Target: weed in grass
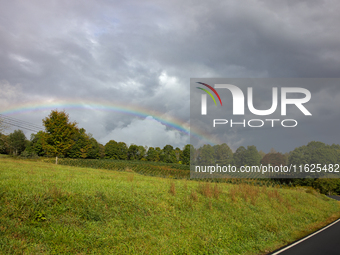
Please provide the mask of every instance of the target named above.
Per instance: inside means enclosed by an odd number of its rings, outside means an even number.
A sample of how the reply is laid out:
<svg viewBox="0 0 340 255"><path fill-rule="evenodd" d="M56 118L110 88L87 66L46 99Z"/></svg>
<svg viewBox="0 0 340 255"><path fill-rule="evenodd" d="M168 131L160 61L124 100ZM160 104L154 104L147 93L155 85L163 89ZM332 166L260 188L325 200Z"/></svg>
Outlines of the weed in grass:
<svg viewBox="0 0 340 255"><path fill-rule="evenodd" d="M129 174L127 178L127 179L129 182L133 182L134 178L134 175L133 174Z"/></svg>
<svg viewBox="0 0 340 255"><path fill-rule="evenodd" d="M83 208L85 209L81 212L80 216L84 219L88 221L94 221L94 222L98 221L102 221L103 219L102 215L98 211L88 208Z"/></svg>
<svg viewBox="0 0 340 255"><path fill-rule="evenodd" d="M236 202L237 201L237 197L236 196L237 190L235 188L231 188L229 192L230 197L233 202Z"/></svg>
<svg viewBox="0 0 340 255"><path fill-rule="evenodd" d="M60 198L64 195L62 191L54 185L54 186L49 188L48 193L48 195L54 199L54 200L58 200Z"/></svg>
<svg viewBox="0 0 340 255"><path fill-rule="evenodd" d="M198 197L196 192L194 191L192 191L190 195L191 199L195 202L199 201L198 200Z"/></svg>
<svg viewBox="0 0 340 255"><path fill-rule="evenodd" d="M217 185L216 183L213 190L213 194L214 198L219 199L219 197L222 191L221 190Z"/></svg>
<svg viewBox="0 0 340 255"><path fill-rule="evenodd" d="M37 223L46 221L47 219L44 211L40 211L42 212L35 212L34 216L31 222L33 224L37 224Z"/></svg>
<svg viewBox="0 0 340 255"><path fill-rule="evenodd" d="M237 201L237 197L243 198L247 203L248 201L249 200L252 205L256 205L257 199L259 195L260 189L259 187L254 186L246 184L240 184L236 186L234 186L230 189L229 194L233 202L235 202Z"/></svg>
<svg viewBox="0 0 340 255"><path fill-rule="evenodd" d="M192 211L193 207L193 202L191 201L191 197L189 196L185 196L183 200L183 207L185 204L186 208L190 208ZM184 206L183 208L185 208Z"/></svg>
<svg viewBox="0 0 340 255"><path fill-rule="evenodd" d="M5 198L6 193L7 192L3 191L1 192L0 193L0 201L4 196Z"/></svg>
<svg viewBox="0 0 340 255"><path fill-rule="evenodd" d="M185 191L186 189L187 191L187 181L184 181L183 187Z"/></svg>
<svg viewBox="0 0 340 255"><path fill-rule="evenodd" d="M276 200L280 203L284 202L283 201L282 197L281 196L278 191L279 190L273 189L275 190L271 190L267 191L267 195L269 199L270 198L272 200Z"/></svg>
<svg viewBox="0 0 340 255"><path fill-rule="evenodd" d="M170 191L169 189L170 195L171 193L174 197L176 195L176 191L174 182L172 182L170 186Z"/></svg>
<svg viewBox="0 0 340 255"><path fill-rule="evenodd" d="M251 203L252 205L256 205L257 200L258 196L256 194L255 196L251 196L250 200L251 198Z"/></svg>
<svg viewBox="0 0 340 255"><path fill-rule="evenodd" d="M210 198L212 195L212 189L210 185L210 183L199 183L198 188L198 192L204 196Z"/></svg>
<svg viewBox="0 0 340 255"><path fill-rule="evenodd" d="M213 209L212 208L212 202L213 201L209 200L208 205L209 210Z"/></svg>
<svg viewBox="0 0 340 255"><path fill-rule="evenodd" d="M125 170L127 172L135 172L133 170L128 167L126 167Z"/></svg>
<svg viewBox="0 0 340 255"><path fill-rule="evenodd" d="M290 212L294 211L293 206L292 208L291 204L288 199L285 199L284 201L284 205L288 210Z"/></svg>
<svg viewBox="0 0 340 255"><path fill-rule="evenodd" d="M95 197L100 199L105 202L106 200L107 202L107 197L105 193L101 191L97 191L95 195Z"/></svg>

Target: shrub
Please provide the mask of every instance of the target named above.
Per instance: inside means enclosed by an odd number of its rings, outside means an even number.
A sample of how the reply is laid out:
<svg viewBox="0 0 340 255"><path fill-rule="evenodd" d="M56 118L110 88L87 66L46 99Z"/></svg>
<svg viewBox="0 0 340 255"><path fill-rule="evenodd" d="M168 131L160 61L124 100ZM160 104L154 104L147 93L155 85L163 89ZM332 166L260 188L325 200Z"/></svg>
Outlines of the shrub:
<svg viewBox="0 0 340 255"><path fill-rule="evenodd" d="M320 191L320 193L324 194L328 194L328 195L336 193L334 194L340 194L340 180L338 179L317 179L313 184L313 188L314 188Z"/></svg>

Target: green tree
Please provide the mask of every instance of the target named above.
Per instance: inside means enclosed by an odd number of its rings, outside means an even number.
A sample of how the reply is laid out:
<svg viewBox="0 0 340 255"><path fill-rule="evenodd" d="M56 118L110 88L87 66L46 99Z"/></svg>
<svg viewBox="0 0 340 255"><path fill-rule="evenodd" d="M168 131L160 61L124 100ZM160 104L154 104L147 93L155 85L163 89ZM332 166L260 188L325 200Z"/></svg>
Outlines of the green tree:
<svg viewBox="0 0 340 255"><path fill-rule="evenodd" d="M199 148L199 152L197 160L199 165L204 165L208 166L216 164L215 163L215 154L214 149L210 144L206 144Z"/></svg>
<svg viewBox="0 0 340 255"><path fill-rule="evenodd" d="M56 157L56 165L57 163L58 157L63 156L70 150L75 143L74 137L78 132L77 122L70 122L69 116L65 111L61 111L53 110L47 118L43 119L43 124L45 127L46 131L44 134L43 144L43 148L45 149L48 154Z"/></svg>
<svg viewBox="0 0 340 255"><path fill-rule="evenodd" d="M145 161L146 159L147 148L142 146L138 146L137 158L138 160L142 160Z"/></svg>
<svg viewBox="0 0 340 255"><path fill-rule="evenodd" d="M105 146L99 143L98 142L99 150L99 158L103 159L104 157L105 159Z"/></svg>
<svg viewBox="0 0 340 255"><path fill-rule="evenodd" d="M288 159L288 163L291 164L298 165L303 164L307 164L308 160L306 155L306 151L307 149L305 145L303 145L303 146L296 148L292 151L291 151Z"/></svg>
<svg viewBox="0 0 340 255"><path fill-rule="evenodd" d="M176 162L181 163L182 165L181 156L182 158L182 153L183 153L181 149L177 147L176 148L174 151L176 156Z"/></svg>
<svg viewBox="0 0 340 255"><path fill-rule="evenodd" d="M15 155L20 155L20 153L24 151L27 145L27 140L22 130L15 130L14 132L9 135L8 139L10 148L14 156Z"/></svg>
<svg viewBox="0 0 340 255"><path fill-rule="evenodd" d="M159 162L161 159L162 149L160 147L156 147L155 150L157 154L159 157Z"/></svg>
<svg viewBox="0 0 340 255"><path fill-rule="evenodd" d="M71 158L87 158L88 156L88 151L90 150L91 146L91 142L89 137L86 133L86 130L82 128L81 128L74 134L73 139L75 142L69 150L66 155Z"/></svg>
<svg viewBox="0 0 340 255"><path fill-rule="evenodd" d="M34 153L38 155L39 156L44 156L46 153L43 147L44 132L42 131L40 131L36 134L31 134L30 143L30 147L32 148L32 152L30 153Z"/></svg>
<svg viewBox="0 0 340 255"><path fill-rule="evenodd" d="M117 145L118 155L118 159L122 160L126 160L128 155L128 148L126 144L127 143L121 142L120 141Z"/></svg>
<svg viewBox="0 0 340 255"><path fill-rule="evenodd" d="M139 158L139 149L137 145L133 144L132 143L129 147L128 152L128 159L131 160L138 160Z"/></svg>
<svg viewBox="0 0 340 255"><path fill-rule="evenodd" d="M239 167L243 165L245 165L246 159L245 161L246 153L246 148L242 146L240 146L235 152L233 156L234 160L234 164L238 167Z"/></svg>
<svg viewBox="0 0 340 255"><path fill-rule="evenodd" d="M87 154L87 158L92 159L99 159L100 157L100 146L98 142L97 143L96 139L92 137L93 136L89 134L90 140L90 147Z"/></svg>
<svg viewBox="0 0 340 255"><path fill-rule="evenodd" d="M339 162L337 159L338 159L338 155L337 151L332 148L331 146L323 144L325 145L318 148L313 148L309 155L309 164L319 164L317 163L326 164L335 164ZM308 148L311 146L307 145Z"/></svg>
<svg viewBox="0 0 340 255"><path fill-rule="evenodd" d="M43 148L43 131L40 131L36 134L31 134L30 140L27 145L25 150L21 155L21 156L28 157L33 157L44 156L45 154L45 152Z"/></svg>
<svg viewBox="0 0 340 255"><path fill-rule="evenodd" d="M333 179L322 178L315 180L315 181L312 186L320 191L320 193L330 195L335 193L338 194L340 193L340 180L335 178Z"/></svg>
<svg viewBox="0 0 340 255"><path fill-rule="evenodd" d="M290 154L288 160L289 164L297 165L306 164L333 164L337 163L340 158L339 155L339 151L335 145L330 146L325 144L321 142L312 141L306 145L308 146L302 146L294 149Z"/></svg>
<svg viewBox="0 0 340 255"><path fill-rule="evenodd" d="M185 145L182 152L181 157L182 164L189 165L190 163L190 158L191 148L193 148L193 146L189 144Z"/></svg>
<svg viewBox="0 0 340 255"><path fill-rule="evenodd" d="M226 144L224 143L220 145L215 145L213 146L215 158L216 163L222 165L226 165L233 164L233 153L229 146Z"/></svg>
<svg viewBox="0 0 340 255"><path fill-rule="evenodd" d="M4 135L5 134L0 133L0 153L3 154L8 154L9 152L10 147L9 149L8 139L8 136Z"/></svg>
<svg viewBox="0 0 340 255"><path fill-rule="evenodd" d="M176 163L176 157L175 150L174 152L173 146L169 145L165 145L167 146L164 146L163 151L162 149L161 160L162 162L171 163Z"/></svg>
<svg viewBox="0 0 340 255"><path fill-rule="evenodd" d="M109 141L109 142L105 144L105 158L108 159L119 159L118 143L116 141L112 140Z"/></svg>
<svg viewBox="0 0 340 255"><path fill-rule="evenodd" d="M149 161L157 162L160 161L160 155L159 151L158 151L154 148L153 147L149 147L149 150L148 148L146 159Z"/></svg>
<svg viewBox="0 0 340 255"><path fill-rule="evenodd" d="M330 147L334 152L336 155L336 161L339 162L340 162L340 145L336 144L332 144Z"/></svg>
<svg viewBox="0 0 340 255"><path fill-rule="evenodd" d="M251 146L247 146L247 149L245 153L245 158L244 165L255 166L260 164L261 157L256 147L257 146L252 145Z"/></svg>
<svg viewBox="0 0 340 255"><path fill-rule="evenodd" d="M200 148L196 149L193 145L190 145L190 164L193 165L197 165L198 163L200 152Z"/></svg>

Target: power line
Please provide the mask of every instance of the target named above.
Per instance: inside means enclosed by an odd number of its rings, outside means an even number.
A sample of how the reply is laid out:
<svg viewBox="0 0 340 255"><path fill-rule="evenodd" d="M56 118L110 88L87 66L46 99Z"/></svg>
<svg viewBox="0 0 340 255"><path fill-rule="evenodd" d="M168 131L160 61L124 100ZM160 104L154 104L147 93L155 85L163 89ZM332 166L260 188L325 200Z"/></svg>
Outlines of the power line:
<svg viewBox="0 0 340 255"><path fill-rule="evenodd" d="M25 129L36 133L43 130L42 126L39 126L26 121L21 120L3 115L4 114L0 114L0 119L1 121L1 118L3 123L8 125L17 127Z"/></svg>
<svg viewBox="0 0 340 255"><path fill-rule="evenodd" d="M1 119L5 120L17 123L17 124L24 125L34 128L41 129L42 127L43 126L39 126L35 124L25 121L17 119L12 117L6 116L2 114L0 114L0 119L3 118Z"/></svg>
<svg viewBox="0 0 340 255"><path fill-rule="evenodd" d="M3 120L3 123L8 124L8 125L17 127L21 128L35 132L38 132L42 130L40 129L41 130L35 129L33 129L29 127L25 127L14 123L8 122Z"/></svg>

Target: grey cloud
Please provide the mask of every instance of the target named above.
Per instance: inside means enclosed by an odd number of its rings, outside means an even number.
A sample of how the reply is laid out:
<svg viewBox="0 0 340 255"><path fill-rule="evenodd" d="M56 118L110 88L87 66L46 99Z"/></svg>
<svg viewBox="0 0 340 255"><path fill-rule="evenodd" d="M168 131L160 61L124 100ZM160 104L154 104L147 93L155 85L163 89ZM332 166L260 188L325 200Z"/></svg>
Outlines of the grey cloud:
<svg viewBox="0 0 340 255"><path fill-rule="evenodd" d="M189 121L189 77L295 77L324 78L338 77L340 70L340 37L338 32L339 20L339 3L330 1L209 1L145 1L141 2L129 1L84 1L41 1L35 0L30 2L20 1L5 2L0 10L0 80L6 80L10 85L20 84L24 93L17 96L17 101L28 101L35 98L74 99L88 101L108 101L119 104L136 105L160 112L163 117L169 116L178 118L185 122ZM123 130L131 124L134 118L130 116L106 112L100 114L92 113L96 122L85 121L92 112L70 111L85 129L92 131L95 138L102 139L118 128ZM310 88L313 95L319 95L323 86L315 86ZM329 93L336 91L336 83L333 88L329 87ZM9 103L0 107L4 109L12 107ZM288 145L282 145L282 150L288 150ZM257 107L267 107L260 102ZM237 139L233 138L234 143L238 145Z"/></svg>

